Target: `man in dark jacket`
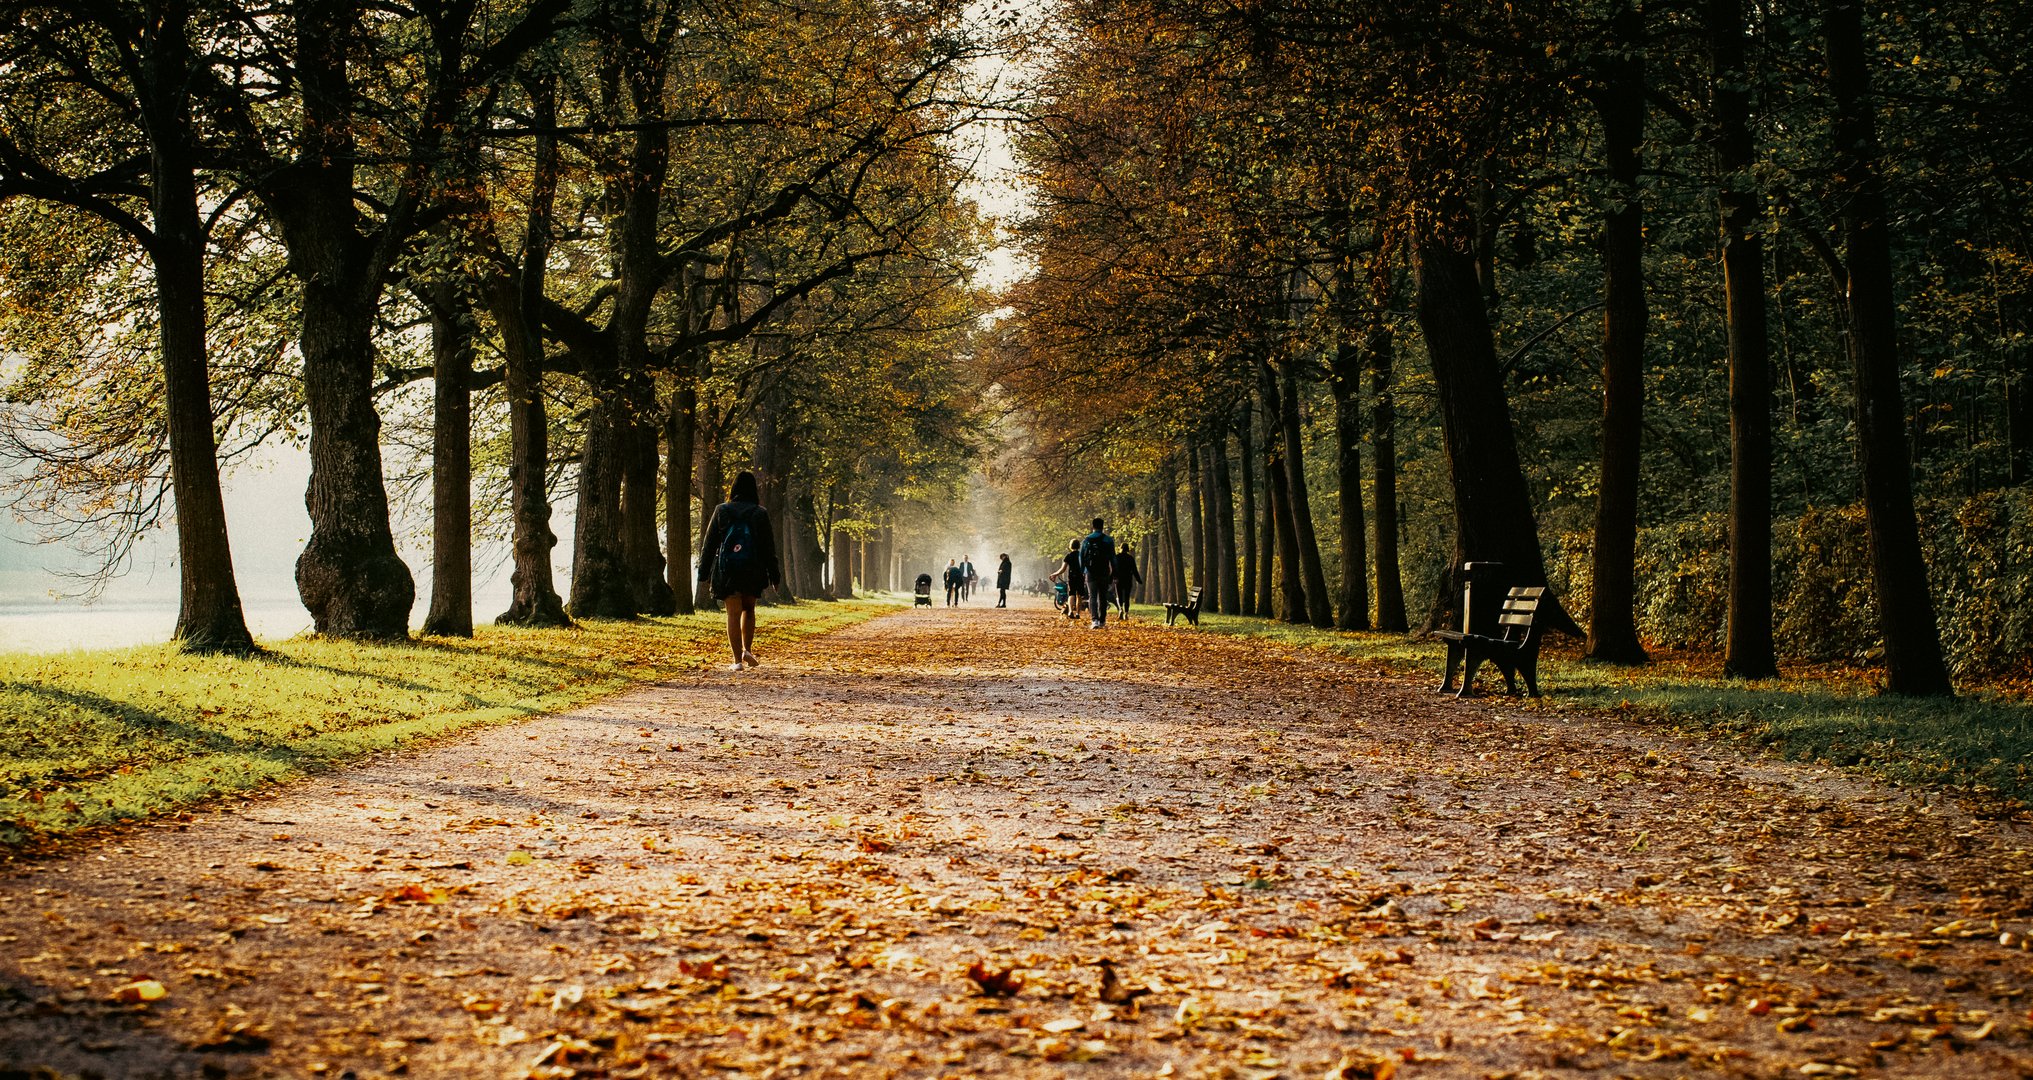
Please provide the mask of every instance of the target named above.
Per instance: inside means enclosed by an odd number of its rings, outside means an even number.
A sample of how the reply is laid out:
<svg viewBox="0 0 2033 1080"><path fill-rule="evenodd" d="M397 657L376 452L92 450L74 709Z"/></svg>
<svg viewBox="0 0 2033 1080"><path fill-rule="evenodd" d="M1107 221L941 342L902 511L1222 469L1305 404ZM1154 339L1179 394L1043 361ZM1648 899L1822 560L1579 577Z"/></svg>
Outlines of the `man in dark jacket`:
<svg viewBox="0 0 2033 1080"><path fill-rule="evenodd" d="M1103 519L1099 517L1092 520L1092 530L1079 544L1078 557L1088 594L1088 603L1092 629L1102 629L1105 625L1106 615L1113 598L1112 584L1116 547L1114 539L1105 532Z"/></svg>
<svg viewBox="0 0 2033 1080"><path fill-rule="evenodd" d="M1009 555L1005 553L1001 555L996 575L996 586L998 590L998 597L997 608L1007 608L1007 592L1011 584L1013 568Z"/></svg>
<svg viewBox="0 0 2033 1080"><path fill-rule="evenodd" d="M1124 542L1114 558L1113 581L1121 617L1128 618L1132 596L1136 585L1143 581L1131 544Z"/></svg>
<svg viewBox="0 0 2033 1080"><path fill-rule="evenodd" d="M946 600L947 606L954 606L958 604L961 596L961 591L964 584L964 575L956 560L949 560L949 565L944 574L944 583L946 590Z"/></svg>

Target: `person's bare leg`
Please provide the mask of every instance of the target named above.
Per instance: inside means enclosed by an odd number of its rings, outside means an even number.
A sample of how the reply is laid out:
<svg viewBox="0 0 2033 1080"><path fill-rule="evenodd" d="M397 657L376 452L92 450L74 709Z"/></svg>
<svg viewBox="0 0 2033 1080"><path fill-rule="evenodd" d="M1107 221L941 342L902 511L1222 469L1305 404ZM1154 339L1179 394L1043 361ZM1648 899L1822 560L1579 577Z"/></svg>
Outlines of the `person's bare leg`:
<svg viewBox="0 0 2033 1080"><path fill-rule="evenodd" d="M742 620L742 606L740 597L736 595L728 598L724 605L727 617L728 638L734 662L733 667L738 670L742 667L743 659Z"/></svg>
<svg viewBox="0 0 2033 1080"><path fill-rule="evenodd" d="M756 598L746 596L742 616L741 647L744 660L750 667L759 666L753 650L753 645L756 627Z"/></svg>

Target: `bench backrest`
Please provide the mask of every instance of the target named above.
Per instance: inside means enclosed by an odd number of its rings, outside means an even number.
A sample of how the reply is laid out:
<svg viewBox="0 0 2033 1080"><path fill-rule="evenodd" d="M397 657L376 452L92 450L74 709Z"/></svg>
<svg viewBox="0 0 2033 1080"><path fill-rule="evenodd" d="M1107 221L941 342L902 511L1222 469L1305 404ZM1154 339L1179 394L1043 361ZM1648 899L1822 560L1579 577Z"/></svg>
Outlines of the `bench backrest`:
<svg viewBox="0 0 2033 1080"><path fill-rule="evenodd" d="M1195 587L1190 590L1188 600L1187 607L1195 610L1199 609L1204 592L1204 587Z"/></svg>
<svg viewBox="0 0 2033 1080"><path fill-rule="evenodd" d="M1515 587L1510 589L1498 619L1502 640L1522 643L1529 638L1538 609L1546 591L1545 587Z"/></svg>

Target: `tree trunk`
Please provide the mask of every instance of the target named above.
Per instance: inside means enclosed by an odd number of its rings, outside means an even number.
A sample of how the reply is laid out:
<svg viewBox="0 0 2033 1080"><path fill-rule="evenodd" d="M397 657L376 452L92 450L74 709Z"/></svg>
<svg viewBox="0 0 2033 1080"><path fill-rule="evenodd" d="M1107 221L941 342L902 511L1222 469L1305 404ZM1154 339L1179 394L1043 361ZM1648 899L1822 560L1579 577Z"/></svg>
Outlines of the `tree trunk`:
<svg viewBox="0 0 2033 1080"><path fill-rule="evenodd" d="M1835 184L1847 254L1847 294L1844 305L1856 391L1856 417L1866 519L1885 651L1888 693L1945 697L1954 693L1943 655L1914 509L1895 325L1896 300L1886 203L1860 8L1857 0L1825 0L1824 27L1830 88L1834 107Z"/></svg>
<svg viewBox="0 0 2033 1080"><path fill-rule="evenodd" d="M538 320L550 247L551 220L558 178L558 146L554 135L540 134L533 139L535 166L518 273L497 283L491 294L496 322L501 329L504 352L504 393L509 406L511 431L512 601L497 623L534 627L571 625L556 589L550 555L556 543L548 497L548 427L543 393L544 351ZM556 97L554 84L533 85L532 115L539 132L555 127Z"/></svg>
<svg viewBox="0 0 2033 1080"><path fill-rule="evenodd" d="M186 83L190 61L186 22L166 18L151 52L145 53L144 120L151 133L150 204L155 240L153 259L178 553L180 607L174 637L184 651L246 655L258 652L245 621L232 561L221 488L209 388L206 297L204 277L205 240L192 163L185 148L191 132Z"/></svg>
<svg viewBox="0 0 2033 1080"><path fill-rule="evenodd" d="M1237 608L1241 614L1256 615L1257 563L1257 501L1253 442L1249 434L1249 414L1245 406L1239 423L1232 424L1238 443L1237 465L1241 481L1240 534L1241 577ZM1228 432L1223 432L1224 452Z"/></svg>
<svg viewBox="0 0 2033 1080"><path fill-rule="evenodd" d="M727 492L721 448L722 436L717 428L709 428L699 450L697 467L700 516L695 530L701 549L698 557L703 559L706 554L703 549L713 514L719 504L726 501ZM719 603L712 593L709 582L694 582L694 608L700 611L718 610ZM772 517L773 526L781 523L781 518Z"/></svg>
<svg viewBox="0 0 2033 1080"><path fill-rule="evenodd" d="M667 552L666 578L674 614L687 615L696 611L694 571L692 493L697 431L697 386L688 373L682 373L667 412L665 434L664 498L665 545Z"/></svg>
<svg viewBox="0 0 2033 1080"><path fill-rule="evenodd" d="M1331 385L1336 408L1336 435L1341 585L1336 628L1349 631L1370 629L1368 586L1369 558L1367 548L1360 451L1363 432L1361 390L1363 364L1358 343L1353 339L1354 327L1344 327L1342 339L1337 343Z"/></svg>
<svg viewBox="0 0 2033 1080"><path fill-rule="evenodd" d="M820 544L818 515L810 492L801 490L796 497L792 514L794 529L794 545L799 571L796 594L802 599L829 600L833 598L825 586L826 554Z"/></svg>
<svg viewBox="0 0 2033 1080"><path fill-rule="evenodd" d="M1216 556L1214 574L1219 600L1220 613L1234 615L1241 613L1240 589L1238 580L1234 496L1230 464L1227 451L1227 431L1225 423L1213 431L1209 447L1211 465L1215 535L1213 541Z"/></svg>
<svg viewBox="0 0 2033 1080"><path fill-rule="evenodd" d="M1284 457L1287 474L1287 494L1304 584L1307 618L1313 626L1326 630L1334 625L1331 599L1327 588L1312 515L1305 473L1300 403L1295 361L1289 361L1282 367L1281 380Z"/></svg>
<svg viewBox="0 0 2033 1080"><path fill-rule="evenodd" d="M628 412L615 373L587 370L587 380L596 400L589 413L579 469L569 610L574 618L630 619L636 614L635 592L624 542L622 495L623 477L630 449Z"/></svg>
<svg viewBox="0 0 2033 1080"><path fill-rule="evenodd" d="M1185 570L1178 517L1176 476L1168 469L1165 475L1163 490L1161 494L1163 540L1165 544L1165 564L1161 569L1164 575L1167 602L1181 602L1185 593Z"/></svg>
<svg viewBox="0 0 2033 1080"><path fill-rule="evenodd" d="M1773 629L1772 548L1772 434L1769 347L1762 239L1755 233L1760 201L1750 192L1753 149L1745 56L1743 0L1709 0L1709 16L1717 170L1722 179L1718 198L1728 346L1731 470L1729 595L1724 664L1724 676L1749 679L1778 676Z"/></svg>
<svg viewBox="0 0 2033 1080"><path fill-rule="evenodd" d="M1643 353L1647 315L1643 279L1643 214L1639 179L1646 115L1643 22L1634 0L1620 0L1610 20L1610 55L1603 60L1606 77L1594 95L1605 134L1606 171L1614 187L1615 204L1605 215L1602 236L1604 296L1603 403L1587 658L1618 664L1644 664L1648 658L1637 634L1635 574L1644 390Z"/></svg>
<svg viewBox="0 0 2033 1080"><path fill-rule="evenodd" d="M856 598L853 586L854 570L854 541L850 535L836 526L832 531L830 550L832 561L832 597L837 600L847 600Z"/></svg>
<svg viewBox="0 0 2033 1080"><path fill-rule="evenodd" d="M424 635L467 637L473 636L471 540L471 390L475 329L466 305L452 287L435 287L426 301L429 312L433 358L434 402L432 464L432 588L429 608L422 629Z"/></svg>
<svg viewBox="0 0 2033 1080"><path fill-rule="evenodd" d="M658 510L661 499L657 484L659 460L658 442L660 410L655 399L654 386L646 376L632 380L626 416L626 458L623 475L623 549L632 588L633 606L638 613L666 616L676 613L674 595L665 577L665 562L658 543Z"/></svg>
<svg viewBox="0 0 2033 1080"><path fill-rule="evenodd" d="M392 534L379 445L380 418L372 396L375 319L385 265L377 245L362 240L354 179L354 95L345 65L360 11L351 2L306 2L293 9L303 116L297 157L268 190L293 270L301 282L298 310L305 406L309 417L311 474L305 500L312 531L295 567L298 592L320 635L382 640L406 640L415 591L413 578L397 553Z"/></svg>
<svg viewBox="0 0 2033 1080"><path fill-rule="evenodd" d="M1472 257L1464 247L1429 233L1416 241L1412 252L1417 315L1430 357L1455 508L1456 551L1429 616L1428 629L1442 628L1459 603L1458 567L1465 561L1501 561L1512 585L1545 585L1546 576L1528 489L1519 458L1505 386ZM1580 636L1579 628L1555 599L1540 610L1549 630Z"/></svg>
<svg viewBox="0 0 2033 1080"><path fill-rule="evenodd" d="M1256 523L1258 560L1257 565L1254 615L1266 619L1275 618L1275 594L1276 512L1272 491L1276 485L1267 466L1259 473L1260 481L1259 490L1260 512ZM1251 439L1255 452L1250 465L1254 469L1268 465L1275 437L1267 418L1261 439ZM1247 424L1254 426L1257 410L1252 409L1245 419Z"/></svg>
<svg viewBox="0 0 2033 1080"><path fill-rule="evenodd" d="M1283 422L1276 376L1267 363L1259 366L1259 394L1266 413L1265 466L1277 564L1279 605L1274 617L1289 623L1302 624L1309 622L1297 536L1294 530L1290 494L1290 473L1285 461L1286 427Z"/></svg>
<svg viewBox="0 0 2033 1080"><path fill-rule="evenodd" d="M1382 631L1403 632L1409 628L1403 588L1399 549L1399 523L1395 450L1394 357L1393 333L1388 324L1379 320L1369 328L1365 349L1370 367L1372 402L1372 453L1375 541L1376 628Z"/></svg>
<svg viewBox="0 0 2033 1080"><path fill-rule="evenodd" d="M1203 491L1200 449L1189 441L1185 446L1186 453L1188 489L1190 501L1190 528L1192 547L1192 585L1206 590L1208 583L1209 566L1207 536L1207 513Z"/></svg>

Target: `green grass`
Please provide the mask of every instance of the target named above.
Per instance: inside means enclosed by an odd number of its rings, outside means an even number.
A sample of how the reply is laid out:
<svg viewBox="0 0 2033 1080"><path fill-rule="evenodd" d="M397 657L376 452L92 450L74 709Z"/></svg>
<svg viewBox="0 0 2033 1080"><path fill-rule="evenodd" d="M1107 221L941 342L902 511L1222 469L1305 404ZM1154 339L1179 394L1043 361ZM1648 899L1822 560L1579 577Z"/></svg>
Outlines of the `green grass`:
<svg viewBox="0 0 2033 1080"><path fill-rule="evenodd" d="M268 644L269 655L253 659L186 655L167 645L49 655L0 654L0 844L20 846L111 823L175 811L196 803L482 725L505 723L578 705L639 682L726 661L724 615L705 613L632 622L586 622L573 629L531 630L483 626L472 640L432 638L405 644L374 644L302 638ZM760 612L758 651L781 649L793 640L856 623L900 606L891 598L770 608Z"/></svg>
<svg viewBox="0 0 2033 1080"><path fill-rule="evenodd" d="M2033 704L1982 688L1963 688L1962 696L1952 701L1893 697L1876 693L1866 672L1819 668L1781 679L1746 683L1703 672L1705 666L1719 670L1719 659L1675 660L1642 668L1627 668L1582 661L1567 648L1555 647L1541 657L1540 683L1545 699L1525 707L1544 709L1581 708L1622 713L1668 722L1684 730L1728 737L1763 746L1785 758L1861 767L1895 781L1941 786L2033 805ZM1397 634L1332 632L1241 617L1203 615L1203 631L1259 637L1370 662L1438 684L1445 652L1440 644ZM1501 675L1486 666L1477 681L1482 693L1502 692ZM1151 608L1150 617L1162 622L1162 608Z"/></svg>

